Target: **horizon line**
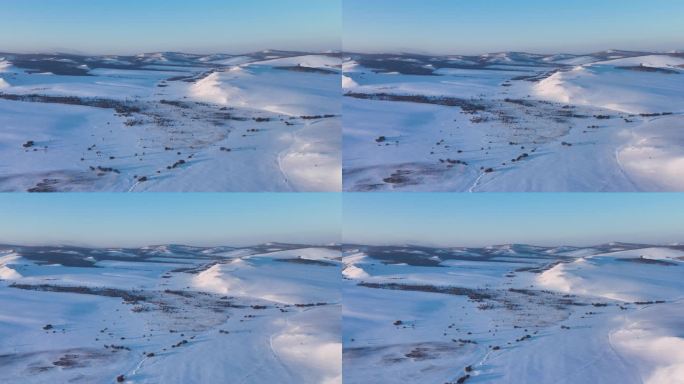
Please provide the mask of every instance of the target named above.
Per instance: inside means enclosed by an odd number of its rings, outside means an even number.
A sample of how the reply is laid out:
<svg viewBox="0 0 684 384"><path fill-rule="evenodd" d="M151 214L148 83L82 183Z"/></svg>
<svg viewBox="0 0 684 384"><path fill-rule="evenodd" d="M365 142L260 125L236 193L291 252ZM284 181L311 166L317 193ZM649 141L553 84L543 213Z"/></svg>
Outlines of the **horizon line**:
<svg viewBox="0 0 684 384"><path fill-rule="evenodd" d="M41 244L22 244L0 243L0 246L7 247L69 247L93 249L137 249L168 246L173 246L203 248L229 247L236 248L248 248L269 245L305 246L318 247L372 246L385 247L418 247L438 249L447 248L482 248L512 246L524 246L544 248L574 247L577 248L589 248L606 245L616 244L626 244L664 247L679 246L684 245L684 242L654 243L647 242L611 241L604 242L587 245L573 244L541 245L534 243L517 242L509 243L495 243L477 246L473 245L456 245L436 244L430 245L411 242L403 243L396 242L392 243L373 243L345 242L309 243L292 242L275 241L271 242L264 242L245 245L231 245L227 244L211 245L196 245L180 243L170 243L150 244L138 246L97 246L68 244L67 242L56 244L43 243Z"/></svg>
<svg viewBox="0 0 684 384"><path fill-rule="evenodd" d="M274 241L272 242L251 243L247 245L231 245L227 244L211 245L194 245L187 243L168 243L150 244L138 246L99 246L83 244L79 245L75 243L69 245L69 242L53 243L25 244L0 243L0 246L5 247L56 247L58 248L67 247L93 249L137 249L157 247L170 246L190 247L199 248L215 248L220 247L247 248L268 245L277 245L321 247L339 246L344 245L338 242L318 243L308 243L290 242Z"/></svg>
<svg viewBox="0 0 684 384"><path fill-rule="evenodd" d="M449 56L465 56L478 57L488 55L510 53L519 53L543 56L562 55L584 56L601 53L619 52L636 53L663 54L680 54L684 53L684 49L654 50L631 50L610 48L608 49L583 53L571 53L562 51L551 53L542 53L533 51L519 50L482 52L482 53L469 54L453 53L430 53L424 52L403 50L393 51L372 51L342 50L342 54L349 55L357 54L362 55L384 55L388 54L425 56L436 57L440 56L444 57Z"/></svg>
<svg viewBox="0 0 684 384"><path fill-rule="evenodd" d="M185 52L181 50L162 50L120 54L112 53L108 54L79 52L79 51L72 52L62 51L6 51L0 48L0 54L35 55L66 55L86 57L99 56L127 56L134 57L142 55L170 53L179 54L201 56L224 55L230 55L234 56L273 52L315 54L326 54L343 53L343 51L338 49L318 50L299 50L277 49L270 48L259 50L234 52L222 51L218 51L207 53L199 53Z"/></svg>

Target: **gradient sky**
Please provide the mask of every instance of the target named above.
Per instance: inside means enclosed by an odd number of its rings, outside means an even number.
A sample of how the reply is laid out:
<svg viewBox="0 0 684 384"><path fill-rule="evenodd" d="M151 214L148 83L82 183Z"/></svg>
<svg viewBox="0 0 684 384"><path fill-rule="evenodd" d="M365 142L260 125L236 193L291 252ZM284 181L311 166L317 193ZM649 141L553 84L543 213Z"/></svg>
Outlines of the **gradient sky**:
<svg viewBox="0 0 684 384"><path fill-rule="evenodd" d="M21 52L56 52L102 54L134 54L157 51L181 51L191 53L235 53L268 49L319 51L341 48L341 0L2 0L0 7L0 51Z"/></svg>
<svg viewBox="0 0 684 384"><path fill-rule="evenodd" d="M543 245L593 245L615 241L660 244L684 242L684 194L667 194L645 193L639 194L605 193L591 194L575 193L565 194L559 193L447 194L435 193L429 194L411 193L377 194L358 193L345 195L343 199L343 242L377 245L410 244L448 246L481 246L516 243Z"/></svg>
<svg viewBox="0 0 684 384"><path fill-rule="evenodd" d="M684 0L430 0L343 0L344 25L343 49L350 52L406 52L460 54L476 54L506 51L522 51L544 53L586 53L609 49L644 50L663 51L684 48Z"/></svg>
<svg viewBox="0 0 684 384"><path fill-rule="evenodd" d="M16 194L0 194L0 243L19 245L74 245L123 247L161 244L214 245L253 245L266 242L283 242L321 244L340 241L341 213L341 196L337 194L237 193L216 194L206 193L158 193L124 194L120 193Z"/></svg>

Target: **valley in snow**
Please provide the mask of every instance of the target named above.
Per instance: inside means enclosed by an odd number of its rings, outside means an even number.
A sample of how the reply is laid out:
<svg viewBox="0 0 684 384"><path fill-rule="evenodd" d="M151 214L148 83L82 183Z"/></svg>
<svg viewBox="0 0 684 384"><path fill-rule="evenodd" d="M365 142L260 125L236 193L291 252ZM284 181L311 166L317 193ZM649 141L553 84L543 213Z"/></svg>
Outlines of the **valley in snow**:
<svg viewBox="0 0 684 384"><path fill-rule="evenodd" d="M414 246L376 246L346 245L343 254L343 381L352 384L409 382L424 383L604 383L667 384L684 383L684 247L613 243L587 248L510 245L481 248L433 248Z"/></svg>
<svg viewBox="0 0 684 384"><path fill-rule="evenodd" d="M58 192L63 191L160 191L173 192L198 191L340 191L341 185L340 57L335 53L313 54L295 52L265 51L244 55L195 55L179 53L157 53L134 56L83 56L63 54L22 54L0 53L0 191Z"/></svg>
<svg viewBox="0 0 684 384"><path fill-rule="evenodd" d="M430 56L406 54L346 54L343 65L343 154L344 191L457 191L461 192L628 191L684 191L684 54L617 51L606 51L585 55L542 55L522 53L502 53L477 56Z"/></svg>
<svg viewBox="0 0 684 384"><path fill-rule="evenodd" d="M0 365L3 383L267 383L341 383L341 341L340 250L335 247L315 247L274 243L245 248L220 247L206 248L173 245L126 249L93 249L74 247L42 247L0 246Z"/></svg>

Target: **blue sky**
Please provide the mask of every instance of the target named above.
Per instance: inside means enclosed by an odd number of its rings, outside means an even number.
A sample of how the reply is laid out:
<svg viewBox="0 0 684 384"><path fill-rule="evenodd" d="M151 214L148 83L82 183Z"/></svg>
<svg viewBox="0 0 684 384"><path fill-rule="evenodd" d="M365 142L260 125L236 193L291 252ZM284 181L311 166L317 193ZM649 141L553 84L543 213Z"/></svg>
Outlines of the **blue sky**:
<svg viewBox="0 0 684 384"><path fill-rule="evenodd" d="M94 193L88 194L70 193L66 194L0 194L0 243L21 244L60 244L98 246L136 246L171 243L198 245L250 245L272 241L320 244L340 241L371 244L411 244L457 246L479 246L509 243L523 243L545 245L590 245L613 241L657 243L684 242L684 194L560 193L535 194L497 193L473 194L414 193L351 193L347 194L285 193L160 193L148 194Z"/></svg>
<svg viewBox="0 0 684 384"><path fill-rule="evenodd" d="M514 243L545 245L593 245L613 241L653 243L657 244L684 242L684 194L660 194L652 193L636 194L606 193L592 194L574 193L518 194L514 193L492 194L433 194L410 193L380 194L357 193L345 195L343 199L343 242L386 245L405 244L456 246L481 246Z"/></svg>
<svg viewBox="0 0 684 384"><path fill-rule="evenodd" d="M657 50L684 49L684 1L679 0L416 0L343 0L344 21L343 46L345 51L362 52L400 52L471 54L506 51L523 51L545 53L587 53L604 49Z"/></svg>
<svg viewBox="0 0 684 384"><path fill-rule="evenodd" d="M177 51L203 53L223 52L227 53L274 49L317 51L340 49L341 39L341 0L3 0L0 9L0 51L23 52L63 52L109 54L133 54L156 51Z"/></svg>
<svg viewBox="0 0 684 384"><path fill-rule="evenodd" d="M336 194L238 193L213 194L207 193L148 194L96 193L87 194L70 193L62 194L0 194L0 244L38 245L137 246L170 243L196 245L251 245L267 242L290 242L315 244L340 242L341 212L341 196Z"/></svg>

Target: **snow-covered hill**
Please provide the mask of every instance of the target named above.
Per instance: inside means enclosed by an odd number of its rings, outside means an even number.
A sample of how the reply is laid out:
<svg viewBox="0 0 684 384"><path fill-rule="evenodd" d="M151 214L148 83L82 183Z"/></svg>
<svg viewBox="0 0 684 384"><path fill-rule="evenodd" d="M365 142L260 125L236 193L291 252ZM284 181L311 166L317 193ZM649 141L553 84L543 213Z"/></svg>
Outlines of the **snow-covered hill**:
<svg viewBox="0 0 684 384"><path fill-rule="evenodd" d="M353 191L683 191L684 129L684 57L678 53L606 51L583 55L540 55L510 52L475 56L447 56L346 54L343 66L344 163L343 168L344 190Z"/></svg>
<svg viewBox="0 0 684 384"><path fill-rule="evenodd" d="M613 243L587 247L546 247L512 244L478 248L435 248L420 246L371 246L350 244L324 247L271 243L250 247L199 247L164 245L136 248L109 248L0 246L0 360L4 381L34 383L57 382L114 382L117 378L130 383L224 382L229 383L277 382L282 383L395 383L397 377L420 383L618 382L659 384L680 382L684 365L682 330L684 315L683 246Z"/></svg>
<svg viewBox="0 0 684 384"><path fill-rule="evenodd" d="M343 253L344 272L343 302L344 382L349 383L393 383L398 376L407 381L425 383L565 383L606 382L663 384L682 382L684 363L682 328L684 324L684 247L616 243L584 248L511 245L482 248L387 247L347 245Z"/></svg>
<svg viewBox="0 0 684 384"><path fill-rule="evenodd" d="M107 56L89 57L63 54L39 55L0 54L0 124L3 128L0 138L0 191L339 191L341 187L341 125L339 97L341 62L338 54L312 54L296 52L266 51L245 55L195 55L179 53L154 53L135 56Z"/></svg>
<svg viewBox="0 0 684 384"><path fill-rule="evenodd" d="M340 253L337 249L283 244L266 244L261 246L242 248L223 247L205 248L170 245L130 249L92 249L73 247L34 247L0 246L0 350L1 382L44 383L52 382L99 383L125 382L130 383L256 383L267 382L290 383L341 383L340 302Z"/></svg>

